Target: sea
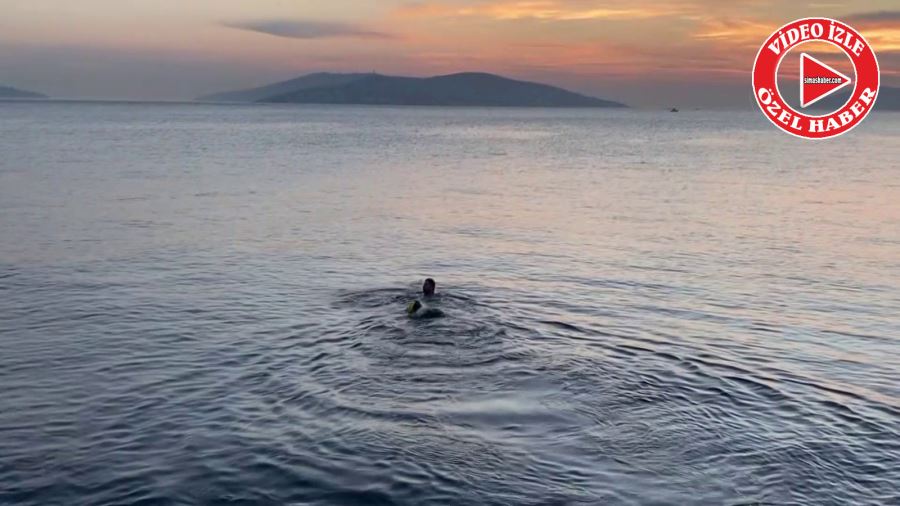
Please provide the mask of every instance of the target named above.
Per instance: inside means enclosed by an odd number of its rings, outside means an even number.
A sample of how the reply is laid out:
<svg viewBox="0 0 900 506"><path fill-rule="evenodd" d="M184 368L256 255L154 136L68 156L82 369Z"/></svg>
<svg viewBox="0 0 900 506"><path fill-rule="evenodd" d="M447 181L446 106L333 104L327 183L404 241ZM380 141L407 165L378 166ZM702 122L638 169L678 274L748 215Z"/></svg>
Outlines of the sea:
<svg viewBox="0 0 900 506"><path fill-rule="evenodd" d="M777 131L759 111L461 108L64 102L1 102L0 107L0 505L900 505L900 113L876 112L849 134L826 141L805 141ZM405 311L427 277L436 279L438 318L410 318Z"/></svg>

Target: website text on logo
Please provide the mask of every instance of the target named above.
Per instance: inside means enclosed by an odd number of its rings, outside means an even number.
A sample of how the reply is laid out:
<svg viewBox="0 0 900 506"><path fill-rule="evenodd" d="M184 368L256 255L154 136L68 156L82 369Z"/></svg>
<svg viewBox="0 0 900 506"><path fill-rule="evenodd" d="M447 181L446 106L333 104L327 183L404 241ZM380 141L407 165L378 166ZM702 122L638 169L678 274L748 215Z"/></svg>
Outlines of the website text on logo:
<svg viewBox="0 0 900 506"><path fill-rule="evenodd" d="M804 18L788 23L771 34L761 47L755 59L753 71L753 90L757 102L764 114L774 125L791 134L802 138L819 139L828 138L843 134L856 126L866 117L873 107L877 96L880 80L880 72L874 51L864 38L851 27L839 21L828 18ZM852 83L853 87L849 99L840 107L823 115L806 114L795 109L784 100L778 86L778 71L786 55L797 46L812 41L824 42L835 46L848 56L853 65L855 76L854 80L806 53L800 54L800 106L805 108L836 92Z"/></svg>

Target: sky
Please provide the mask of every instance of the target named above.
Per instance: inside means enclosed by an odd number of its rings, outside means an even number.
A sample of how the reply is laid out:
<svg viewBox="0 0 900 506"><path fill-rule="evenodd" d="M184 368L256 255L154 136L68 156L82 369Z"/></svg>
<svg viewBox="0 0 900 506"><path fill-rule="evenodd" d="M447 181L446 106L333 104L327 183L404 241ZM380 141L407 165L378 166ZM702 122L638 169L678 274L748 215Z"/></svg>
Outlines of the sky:
<svg viewBox="0 0 900 506"><path fill-rule="evenodd" d="M801 17L822 16L840 19L859 30L877 51L884 84L900 86L900 4L897 0L817 1L713 0L63 0L0 0L0 84L42 92L58 98L161 100L187 100L212 92L262 85L315 71L374 71L384 74L425 76L465 71L481 71L543 82L639 107L751 107L750 75L755 54L765 38L783 24Z"/></svg>

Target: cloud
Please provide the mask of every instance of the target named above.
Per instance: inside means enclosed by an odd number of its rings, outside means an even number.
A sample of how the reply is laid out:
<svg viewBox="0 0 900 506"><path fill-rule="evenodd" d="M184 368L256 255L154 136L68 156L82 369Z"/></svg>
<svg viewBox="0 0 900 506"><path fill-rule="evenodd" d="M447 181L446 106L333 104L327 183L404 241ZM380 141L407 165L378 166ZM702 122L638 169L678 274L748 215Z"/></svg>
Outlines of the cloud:
<svg viewBox="0 0 900 506"><path fill-rule="evenodd" d="M392 34L369 30L353 24L330 22L292 20L259 20L257 21L247 21L228 23L223 24L227 27L287 38L304 39L343 38L381 39L393 38Z"/></svg>
<svg viewBox="0 0 900 506"><path fill-rule="evenodd" d="M876 12L871 12L852 14L844 18L851 22L873 22L880 23L882 22L887 24L900 25L900 11L874 11Z"/></svg>
<svg viewBox="0 0 900 506"><path fill-rule="evenodd" d="M876 11L852 14L842 18L856 29L870 42L877 52L895 52L900 51L900 11Z"/></svg>
<svg viewBox="0 0 900 506"><path fill-rule="evenodd" d="M756 20L724 18L708 18L698 20L698 26L693 35L694 38L704 40L713 40L728 46L756 46L763 42L777 25Z"/></svg>
<svg viewBox="0 0 900 506"><path fill-rule="evenodd" d="M499 20L534 19L541 20L566 21L604 19L643 19L676 14L682 10L679 6L663 6L635 7L631 5L611 6L607 3L603 4L579 2L575 5L571 5L572 2L563 0L493 0L493 1L465 6L456 4L436 2L418 2L401 5L395 12L402 17L480 17Z"/></svg>

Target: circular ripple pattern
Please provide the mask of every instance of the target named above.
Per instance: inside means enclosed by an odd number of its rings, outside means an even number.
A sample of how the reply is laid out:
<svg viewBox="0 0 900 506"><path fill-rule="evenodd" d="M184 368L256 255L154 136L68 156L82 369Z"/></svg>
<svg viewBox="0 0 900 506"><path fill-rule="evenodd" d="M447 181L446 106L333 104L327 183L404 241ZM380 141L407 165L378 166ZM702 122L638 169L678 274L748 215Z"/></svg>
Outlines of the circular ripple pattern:
<svg viewBox="0 0 900 506"><path fill-rule="evenodd" d="M896 142L900 117L873 117L848 139L808 147L773 131L755 113L663 115L628 111L552 111L64 104L0 104L0 227L0 504L316 504L400 505L423 504L890 504L900 502L900 321L900 216ZM412 320L403 311L426 275L437 278L442 318ZM870 149L866 158L851 154L857 144Z"/></svg>

